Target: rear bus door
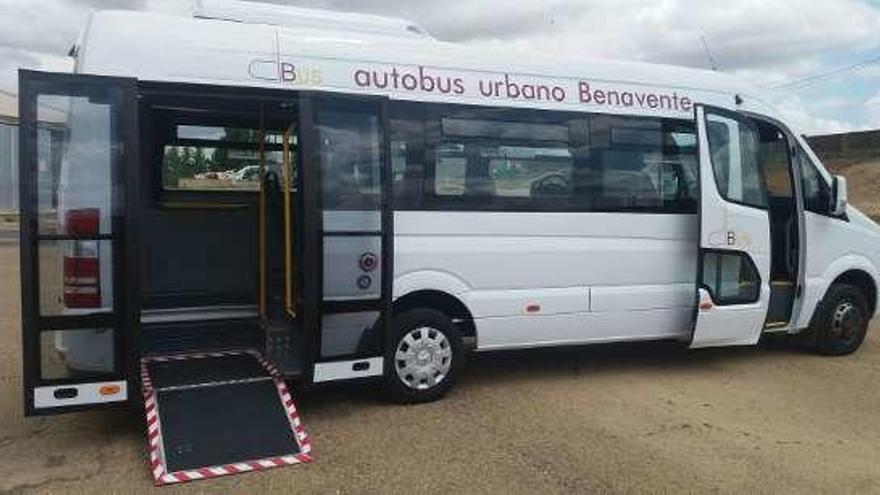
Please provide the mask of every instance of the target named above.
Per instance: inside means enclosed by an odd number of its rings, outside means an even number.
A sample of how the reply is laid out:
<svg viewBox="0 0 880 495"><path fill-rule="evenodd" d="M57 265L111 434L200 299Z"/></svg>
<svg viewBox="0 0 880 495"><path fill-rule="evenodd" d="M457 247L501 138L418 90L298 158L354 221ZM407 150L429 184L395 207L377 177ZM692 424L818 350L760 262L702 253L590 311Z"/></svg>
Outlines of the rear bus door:
<svg viewBox="0 0 880 495"><path fill-rule="evenodd" d="M127 306L122 268L136 265L133 255L125 252L123 238L126 209L123 202L133 200L124 193L125 171L137 168L136 80L132 79L20 71L21 278L22 300L23 368L26 413L30 415L60 412L102 404L123 402L129 397L126 334L131 329L133 309Z"/></svg>
<svg viewBox="0 0 880 495"><path fill-rule="evenodd" d="M746 116L727 110L699 105L695 109L700 153L699 159L700 193L697 279L698 306L690 347L702 347L755 344L760 337L769 306L770 254L770 230L766 191L759 156L760 139L756 128Z"/></svg>

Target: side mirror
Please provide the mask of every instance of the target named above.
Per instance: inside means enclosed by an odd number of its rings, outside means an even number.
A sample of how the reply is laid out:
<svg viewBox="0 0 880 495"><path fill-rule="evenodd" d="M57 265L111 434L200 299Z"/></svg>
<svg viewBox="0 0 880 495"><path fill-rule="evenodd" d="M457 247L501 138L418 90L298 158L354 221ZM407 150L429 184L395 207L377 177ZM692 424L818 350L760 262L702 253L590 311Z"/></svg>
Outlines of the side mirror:
<svg viewBox="0 0 880 495"><path fill-rule="evenodd" d="M840 175L835 175L832 184L831 213L836 216L843 216L846 212L848 201L846 178Z"/></svg>

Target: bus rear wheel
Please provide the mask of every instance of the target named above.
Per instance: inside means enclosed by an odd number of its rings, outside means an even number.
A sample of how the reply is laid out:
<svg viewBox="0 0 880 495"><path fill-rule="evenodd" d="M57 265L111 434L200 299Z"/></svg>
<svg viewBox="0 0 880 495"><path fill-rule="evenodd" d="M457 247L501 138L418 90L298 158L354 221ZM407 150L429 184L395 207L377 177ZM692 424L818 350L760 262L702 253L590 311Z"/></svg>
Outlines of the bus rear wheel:
<svg viewBox="0 0 880 495"><path fill-rule="evenodd" d="M846 284L835 284L829 290L819 307L815 316L812 329L816 337L815 344L816 351L824 355L838 356L851 354L861 346L866 334L870 317L869 312L869 305L865 297L857 287Z"/></svg>
<svg viewBox="0 0 880 495"><path fill-rule="evenodd" d="M400 403L416 403L429 402L443 397L453 386L463 365L464 352L461 334L448 316L441 312L427 308L417 308L395 315L393 322L391 345L386 351L385 368L385 390L390 399Z"/></svg>

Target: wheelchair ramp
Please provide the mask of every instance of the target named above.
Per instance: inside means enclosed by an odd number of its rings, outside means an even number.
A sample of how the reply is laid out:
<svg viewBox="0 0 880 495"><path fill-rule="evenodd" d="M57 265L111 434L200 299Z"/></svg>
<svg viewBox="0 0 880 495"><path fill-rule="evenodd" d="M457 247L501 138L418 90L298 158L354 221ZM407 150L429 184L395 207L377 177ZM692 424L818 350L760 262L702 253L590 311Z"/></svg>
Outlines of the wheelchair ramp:
<svg viewBox="0 0 880 495"><path fill-rule="evenodd" d="M141 363L142 383L148 433L148 449L150 468L157 486L296 464L310 461L311 446L286 385L276 369L255 351L226 351L211 353L145 357Z"/></svg>

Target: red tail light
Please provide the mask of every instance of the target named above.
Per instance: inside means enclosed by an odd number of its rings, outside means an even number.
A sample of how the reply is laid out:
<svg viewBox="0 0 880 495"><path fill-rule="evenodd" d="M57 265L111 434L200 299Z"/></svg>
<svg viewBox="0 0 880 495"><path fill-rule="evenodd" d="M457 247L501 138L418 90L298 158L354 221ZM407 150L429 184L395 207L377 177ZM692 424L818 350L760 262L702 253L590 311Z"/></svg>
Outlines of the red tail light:
<svg viewBox="0 0 880 495"><path fill-rule="evenodd" d="M78 209L68 210L66 213L65 224L67 235L81 235L85 236L98 234L99 230L99 209L95 208L86 208L84 209Z"/></svg>
<svg viewBox="0 0 880 495"><path fill-rule="evenodd" d="M64 280L64 305L69 308L95 308L101 306L100 282L100 272L98 252L98 240L75 240L70 243L63 260ZM99 234L99 210L95 208L70 210L66 212L65 222L66 230L69 235L85 236Z"/></svg>

